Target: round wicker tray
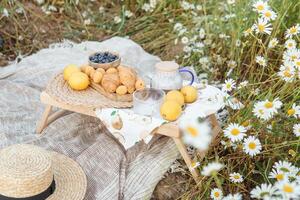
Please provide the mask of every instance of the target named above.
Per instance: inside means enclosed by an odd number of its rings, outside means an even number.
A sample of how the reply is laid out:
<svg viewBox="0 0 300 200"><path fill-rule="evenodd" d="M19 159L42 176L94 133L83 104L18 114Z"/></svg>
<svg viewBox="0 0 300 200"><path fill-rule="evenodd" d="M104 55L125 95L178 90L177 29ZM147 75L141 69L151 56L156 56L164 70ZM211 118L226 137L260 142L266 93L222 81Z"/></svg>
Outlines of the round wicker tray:
<svg viewBox="0 0 300 200"><path fill-rule="evenodd" d="M62 73L56 75L48 84L46 88L46 92L53 98L57 101L69 104L69 105L90 107L95 108L107 108L111 107L118 108L125 108L132 107L132 102L125 102L115 101L108 98L101 94L97 91L90 87L88 89L81 91L76 91L70 88L68 84L64 79Z"/></svg>

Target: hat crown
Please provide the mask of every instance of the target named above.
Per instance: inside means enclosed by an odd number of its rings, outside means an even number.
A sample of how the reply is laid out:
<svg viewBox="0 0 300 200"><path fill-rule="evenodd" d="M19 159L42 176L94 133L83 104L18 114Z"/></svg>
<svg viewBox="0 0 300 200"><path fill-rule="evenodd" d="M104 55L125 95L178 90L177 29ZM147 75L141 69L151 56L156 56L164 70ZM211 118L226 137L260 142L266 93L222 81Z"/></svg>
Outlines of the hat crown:
<svg viewBox="0 0 300 200"><path fill-rule="evenodd" d="M53 175L51 163L51 158L48 152L37 146L22 144L17 145L13 145L4 149L0 150L0 194L5 196L19 198L33 196L42 192L46 190L51 184L53 180Z"/></svg>

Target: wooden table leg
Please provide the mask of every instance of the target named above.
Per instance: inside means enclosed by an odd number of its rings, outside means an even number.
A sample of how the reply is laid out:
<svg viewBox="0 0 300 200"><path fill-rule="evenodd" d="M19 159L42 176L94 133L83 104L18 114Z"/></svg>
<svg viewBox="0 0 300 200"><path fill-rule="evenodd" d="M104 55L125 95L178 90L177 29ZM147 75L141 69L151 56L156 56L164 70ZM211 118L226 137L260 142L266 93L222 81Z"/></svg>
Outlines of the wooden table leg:
<svg viewBox="0 0 300 200"><path fill-rule="evenodd" d="M190 171L193 177L197 184L199 181L199 173L197 169L196 168L192 168L192 161L189 155L188 154L186 147L183 142L181 138L180 137L178 138L173 137L173 139L175 143L176 144L179 151L184 160Z"/></svg>
<svg viewBox="0 0 300 200"><path fill-rule="evenodd" d="M46 107L41 119L37 126L36 132L40 134L47 125L48 118L50 113L52 109L52 106L50 105L46 105Z"/></svg>

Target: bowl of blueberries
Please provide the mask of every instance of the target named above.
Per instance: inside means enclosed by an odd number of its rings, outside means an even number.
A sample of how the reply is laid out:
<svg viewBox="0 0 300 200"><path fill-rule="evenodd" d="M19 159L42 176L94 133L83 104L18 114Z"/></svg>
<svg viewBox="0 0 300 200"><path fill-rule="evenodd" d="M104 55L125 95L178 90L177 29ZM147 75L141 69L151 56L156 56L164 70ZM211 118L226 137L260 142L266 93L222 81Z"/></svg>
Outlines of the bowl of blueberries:
<svg viewBox="0 0 300 200"><path fill-rule="evenodd" d="M121 59L118 53L114 52L106 51L101 51L103 52L98 52L94 53L89 56L89 62L90 66L91 66L95 68L102 68L106 70L107 69L111 67L118 67L120 64L121 63Z"/></svg>

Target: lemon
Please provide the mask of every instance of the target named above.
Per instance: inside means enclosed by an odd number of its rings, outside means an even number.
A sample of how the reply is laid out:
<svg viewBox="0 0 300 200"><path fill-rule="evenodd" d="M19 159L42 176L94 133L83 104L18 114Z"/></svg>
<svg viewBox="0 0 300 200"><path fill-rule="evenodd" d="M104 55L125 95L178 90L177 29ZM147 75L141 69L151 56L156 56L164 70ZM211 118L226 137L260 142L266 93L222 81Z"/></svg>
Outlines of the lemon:
<svg viewBox="0 0 300 200"><path fill-rule="evenodd" d="M75 72L80 72L80 69L74 64L70 64L68 65L64 68L63 75L65 80L67 81L71 75Z"/></svg>
<svg viewBox="0 0 300 200"><path fill-rule="evenodd" d="M196 101L198 94L197 89L195 87L191 86L185 86L181 89L181 93L183 94L185 102L188 103L194 103L192 102Z"/></svg>
<svg viewBox="0 0 300 200"><path fill-rule="evenodd" d="M178 102L170 100L168 100L163 103L160 109L160 113L163 119L170 121L175 121L181 114L182 110L181 106Z"/></svg>
<svg viewBox="0 0 300 200"><path fill-rule="evenodd" d="M74 72L69 78L68 83L71 88L75 90L82 90L86 89L89 85L90 81L89 83L89 78L85 73L81 72Z"/></svg>
<svg viewBox="0 0 300 200"><path fill-rule="evenodd" d="M184 97L182 93L176 90L171 90L173 91L169 91L167 94L165 99L166 101L171 100L175 101L182 106L183 104L184 106Z"/></svg>

